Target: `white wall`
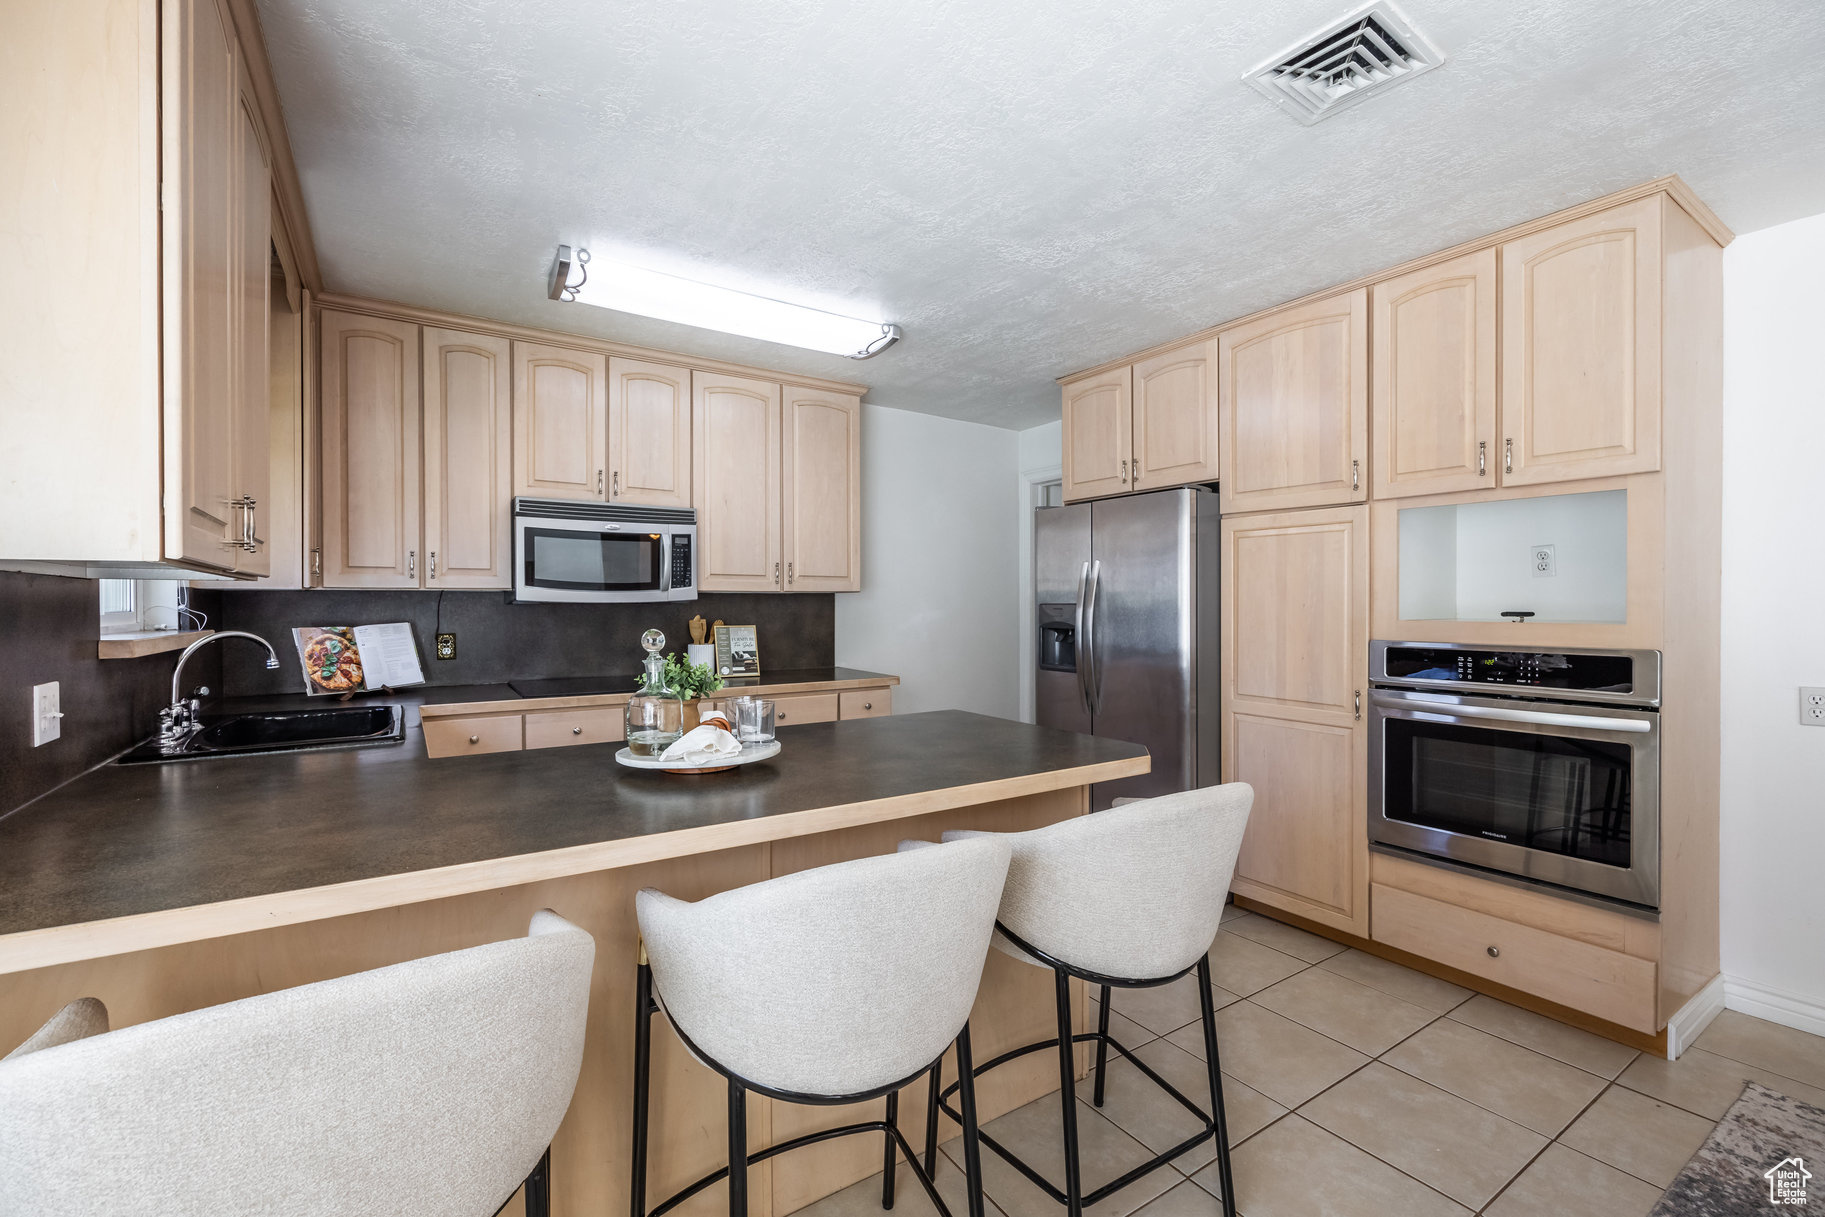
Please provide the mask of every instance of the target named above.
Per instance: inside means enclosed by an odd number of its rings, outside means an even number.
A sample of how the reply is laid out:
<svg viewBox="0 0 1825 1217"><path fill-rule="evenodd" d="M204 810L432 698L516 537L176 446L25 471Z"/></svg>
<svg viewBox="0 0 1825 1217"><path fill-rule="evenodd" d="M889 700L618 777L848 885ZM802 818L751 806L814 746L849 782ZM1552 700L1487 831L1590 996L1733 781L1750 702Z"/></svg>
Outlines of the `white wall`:
<svg viewBox="0 0 1825 1217"><path fill-rule="evenodd" d="M1825 349L1825 297L1817 288L1825 273L1825 214L1741 236L1725 252L1724 512L1722 618L1722 961L1728 1006L1825 1035L1825 764L1825 729L1798 725L1798 685L1825 686L1825 390L1818 362Z"/></svg>
<svg viewBox="0 0 1825 1217"><path fill-rule="evenodd" d="M1014 719L1019 707L1017 542L1012 524L1017 432L871 405L863 406L863 591L836 595L835 655L838 665L896 674L902 679L893 701L896 714L954 707Z"/></svg>
<svg viewBox="0 0 1825 1217"><path fill-rule="evenodd" d="M1030 723L1036 718L1033 657L1036 651L1033 603L1032 514L1035 486L1062 477L1062 421L1057 421L1020 432L1018 436L1018 476L1016 484L1015 526L1017 530L1019 573L1017 609L1019 646L1019 718Z"/></svg>

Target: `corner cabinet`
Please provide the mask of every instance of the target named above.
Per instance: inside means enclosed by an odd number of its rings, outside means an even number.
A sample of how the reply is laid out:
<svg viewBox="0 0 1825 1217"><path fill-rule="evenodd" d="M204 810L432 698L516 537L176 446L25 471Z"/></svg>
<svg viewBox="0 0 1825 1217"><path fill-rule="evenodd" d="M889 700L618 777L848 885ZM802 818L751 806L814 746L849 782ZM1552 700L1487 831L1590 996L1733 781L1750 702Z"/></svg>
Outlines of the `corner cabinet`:
<svg viewBox="0 0 1825 1217"><path fill-rule="evenodd" d="M780 505L782 448L781 387L775 383L708 373L693 374L693 435L695 496L698 515L698 586L701 591L781 591L784 587Z"/></svg>
<svg viewBox="0 0 1825 1217"><path fill-rule="evenodd" d="M1378 498L1484 489L1497 485L1497 251L1489 248L1379 283L1370 290L1374 345L1372 403L1374 442L1374 494Z"/></svg>
<svg viewBox="0 0 1825 1217"><path fill-rule="evenodd" d="M782 534L786 591L815 592L855 591L861 588L860 438L861 414L859 398L786 384L783 389L782 470Z"/></svg>
<svg viewBox="0 0 1825 1217"><path fill-rule="evenodd" d="M601 354L551 345L517 341L513 344L514 494L533 497L601 500L607 499L607 359Z"/></svg>
<svg viewBox="0 0 1825 1217"><path fill-rule="evenodd" d="M1369 929L1365 767L1368 633L1368 545L1366 507L1344 507L1223 519L1222 526L1222 746L1224 781L1246 781L1255 788L1255 800L1231 890L1268 905L1367 938Z"/></svg>
<svg viewBox="0 0 1825 1217"><path fill-rule="evenodd" d="M1367 495L1368 371L1367 291L1362 289L1283 310L1221 332L1218 337L1221 481L1225 514L1363 502Z"/></svg>
<svg viewBox="0 0 1825 1217"><path fill-rule="evenodd" d="M1663 211L1675 205L1663 194L1654 195L1510 241L1500 247L1503 304L1502 379L1503 484L1516 485L1654 471L1660 468Z"/></svg>

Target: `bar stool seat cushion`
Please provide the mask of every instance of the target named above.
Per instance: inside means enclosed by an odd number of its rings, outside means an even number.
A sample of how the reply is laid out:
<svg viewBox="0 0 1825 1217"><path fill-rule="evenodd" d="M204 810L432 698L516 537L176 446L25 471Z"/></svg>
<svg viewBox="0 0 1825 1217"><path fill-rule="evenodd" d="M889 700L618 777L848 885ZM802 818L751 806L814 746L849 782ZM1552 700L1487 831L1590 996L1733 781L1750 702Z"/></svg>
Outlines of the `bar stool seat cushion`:
<svg viewBox="0 0 1825 1217"><path fill-rule="evenodd" d="M930 1066L962 1030L974 1001L1008 865L1008 845L1000 839L983 839L902 855L887 855L824 866L686 903L651 889L638 893L636 909L659 1000L678 1032L712 1062L743 1081L789 1094L834 1097L869 1093L911 1077Z"/></svg>
<svg viewBox="0 0 1825 1217"><path fill-rule="evenodd" d="M944 842L989 836L1009 842L1011 858L999 917L1001 924L1024 942L1074 968L1107 976L1136 980L1170 977L1193 966L1214 942L1253 797L1247 783L1232 783L1153 798L1021 833L945 832ZM998 932L995 947L1027 963L1039 963Z"/></svg>
<svg viewBox="0 0 1825 1217"><path fill-rule="evenodd" d="M594 942L587 933L545 910L532 918L531 935L253 997L11 1056L0 1064L0 1213L54 1213L62 1217L256 1213L270 1217L346 1217L383 1212L395 1217L490 1217L540 1160L569 1104L580 1066ZM58 1015L66 1031L94 1023L98 1004Z"/></svg>

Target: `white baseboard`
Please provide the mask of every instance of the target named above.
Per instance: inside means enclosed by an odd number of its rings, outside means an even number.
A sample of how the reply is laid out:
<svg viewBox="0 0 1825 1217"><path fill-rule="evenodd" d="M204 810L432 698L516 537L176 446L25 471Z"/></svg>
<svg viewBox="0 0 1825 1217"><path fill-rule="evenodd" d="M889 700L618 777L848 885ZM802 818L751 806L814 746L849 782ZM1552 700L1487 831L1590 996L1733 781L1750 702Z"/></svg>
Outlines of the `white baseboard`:
<svg viewBox="0 0 1825 1217"><path fill-rule="evenodd" d="M1724 981L1725 1005L1730 1009L1825 1037L1825 1002L1814 996L1798 994L1726 974Z"/></svg>
<svg viewBox="0 0 1825 1217"><path fill-rule="evenodd" d="M1726 1007L1726 980L1720 973L1674 1014L1667 1024L1667 1046L1669 1059L1677 1059Z"/></svg>

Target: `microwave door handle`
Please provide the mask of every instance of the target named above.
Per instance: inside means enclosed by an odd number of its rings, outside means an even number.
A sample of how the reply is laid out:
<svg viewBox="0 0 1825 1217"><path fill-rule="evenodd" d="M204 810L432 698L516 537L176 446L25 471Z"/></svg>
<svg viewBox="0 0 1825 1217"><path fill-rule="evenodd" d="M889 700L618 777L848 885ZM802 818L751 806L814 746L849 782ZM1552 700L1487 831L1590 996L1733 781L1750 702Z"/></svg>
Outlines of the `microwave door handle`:
<svg viewBox="0 0 1825 1217"><path fill-rule="evenodd" d="M1443 715L1531 724L1636 733L1649 733L1653 728L1653 723L1643 720L1516 709L1402 701L1405 707L1412 710Z"/></svg>
<svg viewBox="0 0 1825 1217"><path fill-rule="evenodd" d="M671 589L671 556L672 534L664 532L661 536L659 548L659 562L660 570L659 591L668 593Z"/></svg>

